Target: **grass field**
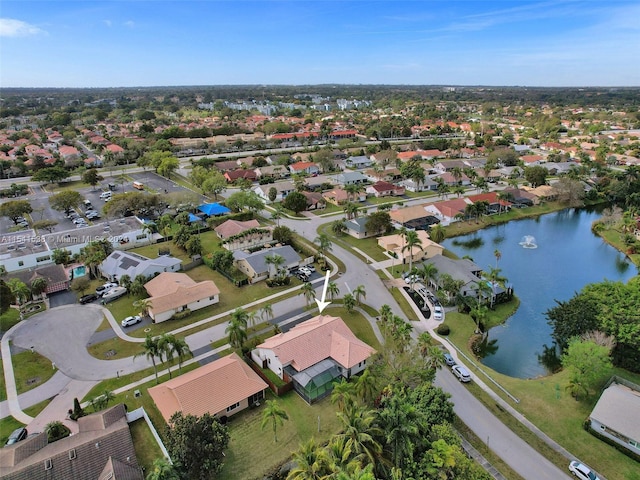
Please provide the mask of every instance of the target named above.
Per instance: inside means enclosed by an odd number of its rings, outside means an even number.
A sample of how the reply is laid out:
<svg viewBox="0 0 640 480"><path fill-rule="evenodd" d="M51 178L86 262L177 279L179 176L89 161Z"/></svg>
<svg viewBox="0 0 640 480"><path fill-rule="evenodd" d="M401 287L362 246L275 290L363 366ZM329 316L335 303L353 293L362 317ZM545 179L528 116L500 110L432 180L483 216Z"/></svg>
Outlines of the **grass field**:
<svg viewBox="0 0 640 480"><path fill-rule="evenodd" d="M12 360L14 371L16 387L18 394L28 391L44 383L52 377L56 370L52 368L50 360L36 352L25 351L12 355Z"/></svg>
<svg viewBox="0 0 640 480"><path fill-rule="evenodd" d="M154 460L163 457L162 451L152 434L147 424L143 418L141 418L129 424L130 429L132 436L137 459L139 464L146 472L150 472Z"/></svg>
<svg viewBox="0 0 640 480"><path fill-rule="evenodd" d="M259 478L287 460L300 444L312 437L319 443L324 443L341 428L336 413L336 408L327 397L309 407L295 392L291 391L276 400L289 416L289 420L277 428L278 441L274 442L273 430L268 426L261 430L261 415L263 407L243 411L230 418L229 426L231 440L226 455L226 461L223 469L219 476L220 480L239 480ZM266 399L274 399L273 395L269 392Z"/></svg>

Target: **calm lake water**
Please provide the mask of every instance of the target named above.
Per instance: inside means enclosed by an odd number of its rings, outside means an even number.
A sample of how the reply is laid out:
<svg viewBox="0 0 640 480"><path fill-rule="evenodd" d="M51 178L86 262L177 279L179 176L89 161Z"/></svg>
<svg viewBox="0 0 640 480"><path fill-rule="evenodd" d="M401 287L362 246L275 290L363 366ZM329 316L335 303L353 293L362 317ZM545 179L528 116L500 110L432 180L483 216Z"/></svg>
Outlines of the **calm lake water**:
<svg viewBox="0 0 640 480"><path fill-rule="evenodd" d="M482 363L503 374L521 378L531 378L546 374L546 369L538 360L538 355L543 354L543 345L552 346L551 328L547 323L545 312L556 305L554 299L566 301L587 284L605 280L624 281L638 274L638 270L625 256L593 234L590 229L593 221L600 217L599 211L583 209L569 209L532 219L527 219L485 229L476 233L444 240L443 245L461 257L467 255L485 271L496 265L495 250L502 252L498 266L521 301L518 311L502 325L489 330L489 340L496 340L497 350L483 359ZM525 236L534 236L538 248L524 248L520 243ZM479 238L481 245L471 248L455 244Z"/></svg>

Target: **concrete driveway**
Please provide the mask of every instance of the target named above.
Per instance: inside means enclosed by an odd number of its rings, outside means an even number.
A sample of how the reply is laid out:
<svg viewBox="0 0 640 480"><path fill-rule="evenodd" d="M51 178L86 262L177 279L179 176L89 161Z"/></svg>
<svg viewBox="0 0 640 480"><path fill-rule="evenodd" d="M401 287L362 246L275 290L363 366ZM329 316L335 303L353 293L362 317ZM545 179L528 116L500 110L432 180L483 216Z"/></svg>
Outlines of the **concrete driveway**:
<svg viewBox="0 0 640 480"><path fill-rule="evenodd" d="M33 347L37 352L51 360L54 367L58 369L70 378L78 380L102 380L135 372L151 366L150 362L143 357L138 358L134 361L132 357L115 360L101 360L92 356L87 352L86 347L95 331L102 322L104 314L102 307L95 305L74 305L57 307L32 317L18 326L12 334L12 341L15 346L27 349Z"/></svg>

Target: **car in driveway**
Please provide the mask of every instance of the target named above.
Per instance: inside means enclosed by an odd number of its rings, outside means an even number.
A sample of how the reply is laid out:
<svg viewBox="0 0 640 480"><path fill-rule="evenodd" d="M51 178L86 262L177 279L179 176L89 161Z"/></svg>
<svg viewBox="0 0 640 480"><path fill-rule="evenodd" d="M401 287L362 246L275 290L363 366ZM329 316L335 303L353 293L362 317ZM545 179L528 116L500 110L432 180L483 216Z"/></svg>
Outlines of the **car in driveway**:
<svg viewBox="0 0 640 480"><path fill-rule="evenodd" d="M108 303L117 299L127 294L127 289L123 287L117 286L109 290L102 295L102 303Z"/></svg>
<svg viewBox="0 0 640 480"><path fill-rule="evenodd" d="M120 322L122 327L126 327L134 325L141 322L142 318L137 315L133 315L135 316L129 316L124 319Z"/></svg>
<svg viewBox="0 0 640 480"><path fill-rule="evenodd" d="M455 360L450 353L446 352L444 353L443 353L445 364L448 366L452 366L456 365L456 361Z"/></svg>
<svg viewBox="0 0 640 480"><path fill-rule="evenodd" d="M109 282L102 285L96 288L96 293L98 296L102 296L110 290L118 286L118 284Z"/></svg>
<svg viewBox="0 0 640 480"><path fill-rule="evenodd" d="M8 439L6 443L6 445L12 445L27 438L28 434L27 428L21 427L12 432Z"/></svg>
<svg viewBox="0 0 640 480"><path fill-rule="evenodd" d="M79 299L79 303L82 304L86 304L94 301L98 299L98 295L96 293L92 293L83 296Z"/></svg>
<svg viewBox="0 0 640 480"><path fill-rule="evenodd" d="M569 471L577 478L583 480L600 480L598 476L589 468L583 464L575 460L570 462L569 467Z"/></svg>
<svg viewBox="0 0 640 480"><path fill-rule="evenodd" d="M459 365L454 365L451 369L453 373L459 380L460 381L465 383L471 381L471 375L469 371L463 366Z"/></svg>
<svg viewBox="0 0 640 480"><path fill-rule="evenodd" d="M433 311L433 316L434 320L439 321L443 320L444 315L442 307L439 305L435 305Z"/></svg>

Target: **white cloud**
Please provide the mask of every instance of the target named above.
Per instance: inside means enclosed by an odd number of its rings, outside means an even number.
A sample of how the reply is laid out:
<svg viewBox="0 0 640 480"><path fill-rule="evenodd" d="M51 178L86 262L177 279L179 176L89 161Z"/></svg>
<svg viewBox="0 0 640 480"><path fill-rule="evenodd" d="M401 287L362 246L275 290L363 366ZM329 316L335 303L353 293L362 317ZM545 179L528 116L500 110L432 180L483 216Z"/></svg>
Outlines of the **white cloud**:
<svg viewBox="0 0 640 480"><path fill-rule="evenodd" d="M132 28L136 25L135 24L133 21L129 20L129 21L124 22L124 26L131 28Z"/></svg>
<svg viewBox="0 0 640 480"><path fill-rule="evenodd" d="M35 26L22 21L21 20L5 18L0 18L0 37L21 37L30 36L47 33L45 31Z"/></svg>

